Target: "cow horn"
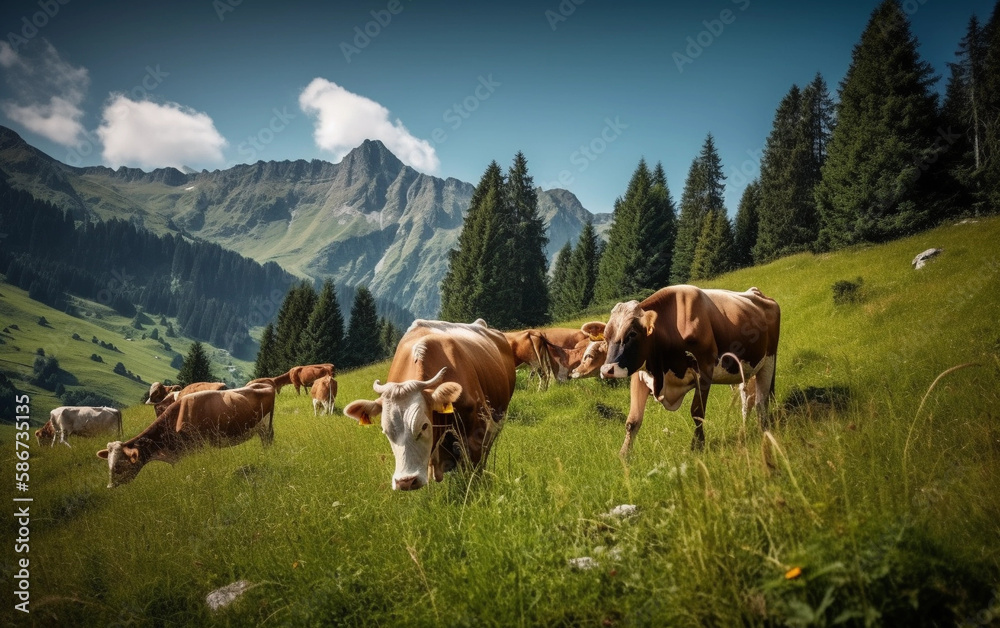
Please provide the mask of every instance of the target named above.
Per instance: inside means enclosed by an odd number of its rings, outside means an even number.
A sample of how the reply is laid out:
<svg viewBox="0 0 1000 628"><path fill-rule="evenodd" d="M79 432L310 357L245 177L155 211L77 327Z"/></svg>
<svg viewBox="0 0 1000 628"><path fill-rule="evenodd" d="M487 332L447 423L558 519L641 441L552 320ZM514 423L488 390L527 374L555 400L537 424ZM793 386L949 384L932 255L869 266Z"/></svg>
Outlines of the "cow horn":
<svg viewBox="0 0 1000 628"><path fill-rule="evenodd" d="M386 385L381 384L380 380L376 379L373 384L374 391L380 395L384 394L389 387L389 384L384 384Z"/></svg>

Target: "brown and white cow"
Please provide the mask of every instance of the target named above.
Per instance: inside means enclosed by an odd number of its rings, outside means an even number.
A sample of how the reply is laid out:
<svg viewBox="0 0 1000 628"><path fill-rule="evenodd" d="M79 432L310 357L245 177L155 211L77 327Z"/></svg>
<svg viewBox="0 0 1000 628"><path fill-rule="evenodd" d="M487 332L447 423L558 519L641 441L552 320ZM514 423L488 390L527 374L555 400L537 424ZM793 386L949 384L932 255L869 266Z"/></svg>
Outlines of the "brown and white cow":
<svg viewBox="0 0 1000 628"><path fill-rule="evenodd" d="M273 442L273 420L275 388L265 384L256 384L238 389L196 392L185 396L173 403L149 426L139 434L125 442L119 441L109 442L106 449L97 452L97 457L109 460L109 489L133 480L144 465L152 461L177 462L186 451L208 444L218 447L234 446L258 435L265 447Z"/></svg>
<svg viewBox="0 0 1000 628"><path fill-rule="evenodd" d="M177 385L165 386L159 382L155 382L151 385L146 405L153 405L156 417L163 413L172 403L189 394L197 392L224 390L228 386L222 382L196 382L184 387Z"/></svg>
<svg viewBox="0 0 1000 628"><path fill-rule="evenodd" d="M381 425L396 458L392 484L393 490L413 490L426 485L430 476L439 482L445 473L462 462L478 467L484 464L513 394L515 380L514 359L510 345L503 333L489 328L481 319L471 324L419 320L414 322L398 344L385 385L375 380L373 388L380 395L375 401L357 400L347 405L343 413L365 424L381 413Z"/></svg>
<svg viewBox="0 0 1000 628"><path fill-rule="evenodd" d="M336 380L331 376L327 375L314 381L312 386L311 393L314 412L314 416L318 416L318 409L322 408L324 414L332 414L335 406L335 401L338 385Z"/></svg>
<svg viewBox="0 0 1000 628"><path fill-rule="evenodd" d="M539 389L548 383L554 376L554 371L547 344L540 331L533 329L511 332L504 332L512 351L516 368L524 364L528 365L530 375L537 375L539 379Z"/></svg>
<svg viewBox="0 0 1000 628"><path fill-rule="evenodd" d="M309 387L313 382L321 377L335 375L335 368L333 364L328 363L324 364L319 364L300 366L296 366L289 370L287 374L295 388L296 394L300 394L301 387Z"/></svg>
<svg viewBox="0 0 1000 628"><path fill-rule="evenodd" d="M291 378L290 374L286 372L286 373L273 377L266 377L254 379L246 383L247 386L257 383L263 383L274 387L276 394L280 392L283 387L291 384Z"/></svg>
<svg viewBox="0 0 1000 628"><path fill-rule="evenodd" d="M765 430L769 426L768 403L774 391L775 366L780 326L780 310L778 304L753 287L742 293L720 290L703 290L686 284L662 289L641 302L618 303L612 310L605 332L609 352L600 373L603 378L622 378L631 375L631 397L625 437L620 453L627 456L642 422L647 398L651 394L668 410L677 411L688 391L696 390L690 410L696 427L691 448L700 449L704 443L703 424L708 393L712 384L740 384L745 413L750 400L750 391L742 384L752 382L760 421Z"/></svg>
<svg viewBox="0 0 1000 628"><path fill-rule="evenodd" d="M574 379L597 376L597 369L603 362L606 351L606 343L604 339L605 323L597 321L592 321L581 326L580 330L575 330L573 335L565 335L565 344L576 341L574 346L568 347L551 342L546 345L553 361L556 365L557 377L558 381L566 381L567 377ZM591 363L599 356L601 362L594 367L585 369L581 368L589 354ZM549 330L545 330L545 338L549 338ZM603 354L599 351L601 347L605 347Z"/></svg>
<svg viewBox="0 0 1000 628"><path fill-rule="evenodd" d="M65 438L71 434L77 434L83 436L92 436L107 432L117 432L120 438L122 431L122 418L120 410L110 407L61 406L51 410L49 420L39 429L35 433L36 439L40 445L42 438L51 439L50 446L54 446L58 434L58 441L69 447L70 445Z"/></svg>

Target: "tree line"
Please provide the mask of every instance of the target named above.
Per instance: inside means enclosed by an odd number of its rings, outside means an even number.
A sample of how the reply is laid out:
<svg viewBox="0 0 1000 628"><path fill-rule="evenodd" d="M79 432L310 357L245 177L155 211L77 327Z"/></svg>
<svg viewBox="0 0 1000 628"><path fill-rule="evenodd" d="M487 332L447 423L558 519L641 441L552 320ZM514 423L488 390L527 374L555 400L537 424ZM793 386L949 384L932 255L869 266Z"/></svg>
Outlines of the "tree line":
<svg viewBox="0 0 1000 628"><path fill-rule="evenodd" d="M920 55L906 15L898 0L884 0L873 12L855 48L835 103L821 74L803 87L794 84L779 102L761 157L759 176L745 187L733 221L724 204L725 173L711 132L690 167L676 207L660 163L652 169L641 159L622 196L616 199L606 244L599 243L592 225L586 225L577 243L567 243L557 255L547 292L536 284L529 298L549 303L549 316L530 320L516 309L527 296L517 290L546 267L536 259L537 243L516 240L513 182L523 180L524 160L520 152L506 180L495 163L491 163L476 189L442 292L442 318L469 321L480 316L501 327L529 326L550 318L567 319L594 304L635 296L672 284L702 281L728 271L803 251L819 252L901 238L962 214L995 213L1000 205L1000 2L984 26L974 15L957 49L942 104L932 88L938 79Z"/></svg>
<svg viewBox="0 0 1000 628"><path fill-rule="evenodd" d="M339 370L359 367L385 359L393 354L402 332L392 320L392 311L380 316L376 300L370 290L362 285L356 288L346 330L344 319L333 283L327 279L318 293L310 281L299 282L288 291L279 310L276 321L266 324L262 333L254 371L254 378L277 376L298 365L332 363Z"/></svg>

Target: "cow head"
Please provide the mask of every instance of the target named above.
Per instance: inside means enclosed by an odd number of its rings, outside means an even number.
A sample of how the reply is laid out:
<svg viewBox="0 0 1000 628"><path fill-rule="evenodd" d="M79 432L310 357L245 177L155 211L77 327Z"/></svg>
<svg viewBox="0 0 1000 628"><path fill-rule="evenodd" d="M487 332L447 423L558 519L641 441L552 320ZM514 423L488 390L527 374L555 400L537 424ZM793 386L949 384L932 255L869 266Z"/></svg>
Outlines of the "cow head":
<svg viewBox="0 0 1000 628"><path fill-rule="evenodd" d="M165 399L168 394L179 391L181 387L176 385L166 386L159 382L154 382L150 387L149 393L146 401L146 405L156 405Z"/></svg>
<svg viewBox="0 0 1000 628"><path fill-rule="evenodd" d="M35 432L36 441L40 446L42 438L51 439L53 438L55 434L54 427L51 420L50 420Z"/></svg>
<svg viewBox="0 0 1000 628"><path fill-rule="evenodd" d="M120 441L108 442L106 449L97 452L97 457L108 460L109 468L109 481L108 488L113 488L128 483L136 477L143 465L137 448L126 446Z"/></svg>
<svg viewBox="0 0 1000 628"><path fill-rule="evenodd" d="M607 358L600 370L601 378L621 378L629 376L642 368L647 358L650 344L648 338L653 333L657 315L653 310L646 311L641 308L638 302L634 301L619 303L613 308L605 329L605 337L607 344Z"/></svg>
<svg viewBox="0 0 1000 628"><path fill-rule="evenodd" d="M404 382L381 384L377 379L372 387L380 396L376 401L358 400L345 407L344 414L366 424L371 417L381 415L381 425L393 451L396 463L392 479L392 489L397 490L412 490L420 488L428 483L428 471L435 443L433 412L446 413L453 411L452 404L458 400L463 388L455 382L443 382L446 369L442 369L431 379L426 381L410 380Z"/></svg>
<svg viewBox="0 0 1000 628"><path fill-rule="evenodd" d="M584 324L580 329L589 335L589 341L577 367L570 372L570 378L575 379L596 376L599 368L603 365L607 354L607 342L604 335L606 327L606 323L594 321Z"/></svg>

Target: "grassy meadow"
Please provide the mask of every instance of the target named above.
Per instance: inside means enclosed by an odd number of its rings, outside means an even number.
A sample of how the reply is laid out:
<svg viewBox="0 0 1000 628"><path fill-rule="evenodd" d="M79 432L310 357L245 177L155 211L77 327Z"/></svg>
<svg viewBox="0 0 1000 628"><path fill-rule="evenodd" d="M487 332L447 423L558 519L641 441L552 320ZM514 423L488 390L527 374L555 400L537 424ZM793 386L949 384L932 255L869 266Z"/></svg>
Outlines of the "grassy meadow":
<svg viewBox="0 0 1000 628"><path fill-rule="evenodd" d="M768 435L742 419L728 387L715 387L708 404L705 451L691 453L690 396L677 414L650 403L630 460L619 460L629 390L594 380L570 382L539 392L521 374L508 419L483 474L451 473L443 482L410 494L390 491L393 456L378 426L362 428L341 414L314 418L308 397L286 388L278 398L274 445L265 451L257 440L233 448L195 452L174 466L150 463L129 486L107 490L107 464L93 455L107 439L70 438L74 447L31 448L31 616L0 610L21 625L259 625L466 626L996 625L1000 620L1000 313L1000 219L943 227L902 241L825 255L802 254L722 277L709 285L739 290L754 285L780 302L783 316L777 371L778 424ZM357 398L375 398L371 383L388 372L386 363L339 375L338 409ZM242 579L252 587L229 607L211 612L204 601L209 592ZM862 277L861 302L834 306L831 285ZM132 436L152 420L152 408L136 406L124 411L126 433ZM919 272L909 266L914 255L934 245L945 252ZM3 426L2 468L14 466L11 429ZM622 503L637 506L632 516L608 516ZM7 582L15 570L9 551L2 570ZM607 307L572 324L607 315ZM937 380L945 370L972 363Z"/></svg>

